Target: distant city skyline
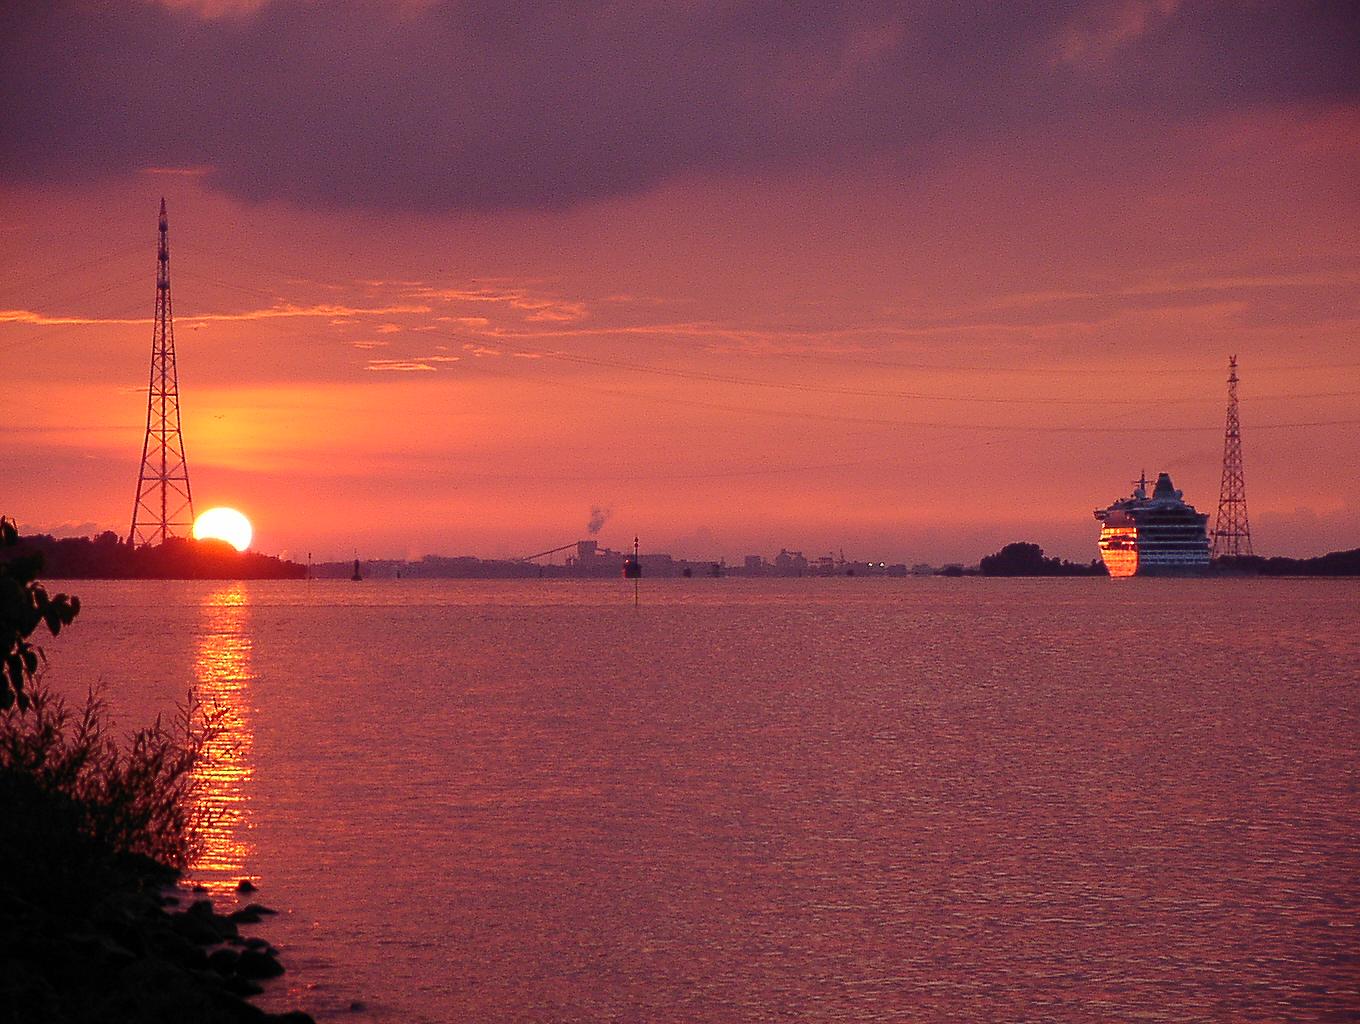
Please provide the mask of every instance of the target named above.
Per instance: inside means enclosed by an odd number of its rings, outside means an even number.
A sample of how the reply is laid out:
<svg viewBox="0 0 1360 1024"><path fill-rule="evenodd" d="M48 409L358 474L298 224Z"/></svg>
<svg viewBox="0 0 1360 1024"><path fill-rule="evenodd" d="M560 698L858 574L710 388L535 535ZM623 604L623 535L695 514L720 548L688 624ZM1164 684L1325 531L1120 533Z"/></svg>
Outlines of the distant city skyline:
<svg viewBox="0 0 1360 1024"><path fill-rule="evenodd" d="M685 14L641 7L620 14L446 4L304 6L182 0L109 8L59 0L0 14L0 96L13 117L0 144L0 363L6 382L4 511L29 532L126 534L137 478L154 299L158 200L167 198L185 445L196 502L240 508L256 527L255 549L301 560L522 554L587 537L705 560L792 549L906 563L972 562L1014 540L1084 563L1096 554L1092 510L1128 493L1128 481L1167 470L1201 512L1217 507L1228 355L1239 356L1245 477L1256 552L1300 557L1360 544L1360 196L1354 172L1360 153L1360 27L1346 4L1067 3L1027 12L976 5L757 8L738 3Z"/></svg>

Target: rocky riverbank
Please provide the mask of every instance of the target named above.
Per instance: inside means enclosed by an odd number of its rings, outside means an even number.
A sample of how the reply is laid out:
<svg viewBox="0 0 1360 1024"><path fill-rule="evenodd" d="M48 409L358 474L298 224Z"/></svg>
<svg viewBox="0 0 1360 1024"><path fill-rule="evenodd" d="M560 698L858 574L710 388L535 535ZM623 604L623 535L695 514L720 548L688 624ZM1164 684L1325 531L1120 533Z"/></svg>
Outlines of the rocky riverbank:
<svg viewBox="0 0 1360 1024"><path fill-rule="evenodd" d="M6 886L0 893L0 1021L28 1024L79 1024L116 1021L137 1024L272 1022L279 1024L308 1024L313 1018L302 1012L268 1014L246 1000L261 991L260 982L284 973L276 950L262 937L243 934L240 928L260 922L274 911L253 903L229 913L219 913L209 899L168 893L174 874L151 861L123 864L122 884L84 906L75 906L59 894L20 894Z"/></svg>

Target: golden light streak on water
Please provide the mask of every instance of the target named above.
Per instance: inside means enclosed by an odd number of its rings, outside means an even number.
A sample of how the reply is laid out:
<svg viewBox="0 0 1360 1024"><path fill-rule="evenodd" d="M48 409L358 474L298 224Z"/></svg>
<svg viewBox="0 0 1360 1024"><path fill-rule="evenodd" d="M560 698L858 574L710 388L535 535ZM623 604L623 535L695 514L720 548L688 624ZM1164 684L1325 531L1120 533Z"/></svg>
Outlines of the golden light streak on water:
<svg viewBox="0 0 1360 1024"><path fill-rule="evenodd" d="M198 698L207 710L220 710L222 733L209 744L206 755L194 772L199 785L200 808L205 814L200 849L191 867L189 881L213 892L231 891L241 878L249 877L244 869L254 851L249 792L254 769L253 760L254 737L250 708L252 637L250 629L250 608L243 583L227 583L207 595L202 603L194 665Z"/></svg>

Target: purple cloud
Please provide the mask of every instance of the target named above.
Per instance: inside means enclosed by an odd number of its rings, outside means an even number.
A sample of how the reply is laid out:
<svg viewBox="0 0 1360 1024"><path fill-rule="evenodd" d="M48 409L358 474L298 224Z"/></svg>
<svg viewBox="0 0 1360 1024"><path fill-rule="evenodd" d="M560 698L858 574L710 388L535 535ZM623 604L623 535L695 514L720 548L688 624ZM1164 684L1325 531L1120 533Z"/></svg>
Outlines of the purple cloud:
<svg viewBox="0 0 1360 1024"><path fill-rule="evenodd" d="M92 180L152 167L206 167L211 186L249 199L288 199L305 205L430 210L558 207L638 192L684 175L753 173L879 156L910 160L934 139L1070 130L1128 119L1172 120L1262 104L1351 101L1360 89L1360 6L1346 2L1183 3L1171 1L834 5L816 2L580 4L490 2L390 4L361 0L266 4L255 12L209 19L181 7L52 0L8 5L0 13L0 177L12 181Z"/></svg>

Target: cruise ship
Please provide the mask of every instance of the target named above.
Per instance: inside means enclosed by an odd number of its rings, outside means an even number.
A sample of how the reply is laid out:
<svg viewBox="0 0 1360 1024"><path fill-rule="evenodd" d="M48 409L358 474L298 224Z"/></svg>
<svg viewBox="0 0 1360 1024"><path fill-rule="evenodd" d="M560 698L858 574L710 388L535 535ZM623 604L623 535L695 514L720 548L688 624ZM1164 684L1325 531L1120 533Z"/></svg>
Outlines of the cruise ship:
<svg viewBox="0 0 1360 1024"><path fill-rule="evenodd" d="M1207 534L1207 516L1182 500L1182 492L1174 487L1169 475L1164 472L1158 475L1151 497L1147 493L1146 474L1140 476L1130 497L1116 501L1107 508L1096 510L1093 516L1103 524L1099 541L1100 553L1111 577L1166 575L1202 575L1209 570L1210 552Z"/></svg>

